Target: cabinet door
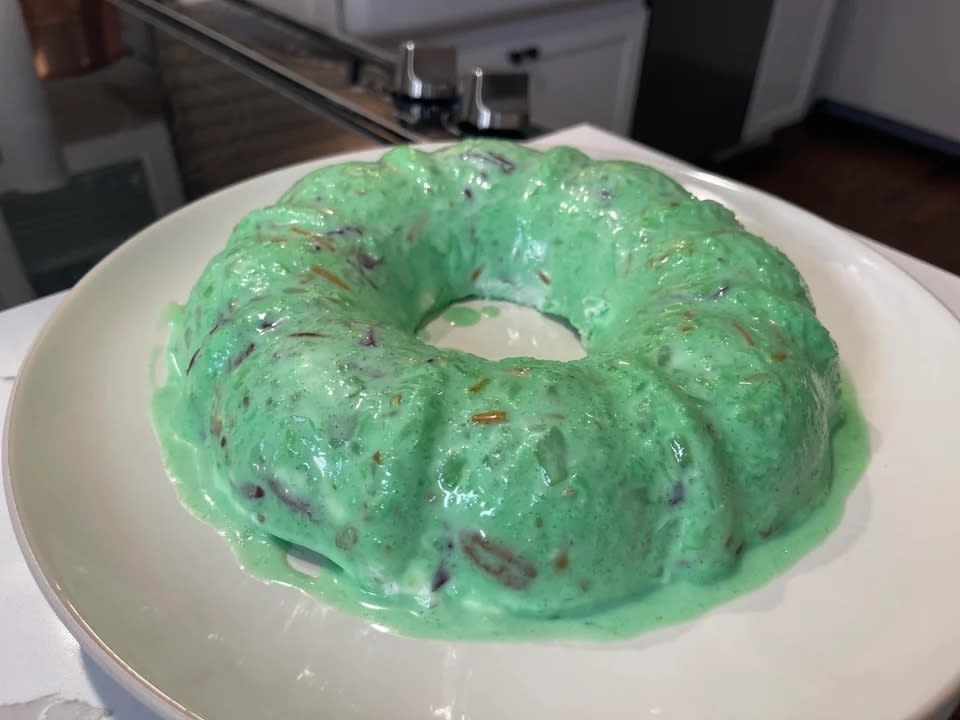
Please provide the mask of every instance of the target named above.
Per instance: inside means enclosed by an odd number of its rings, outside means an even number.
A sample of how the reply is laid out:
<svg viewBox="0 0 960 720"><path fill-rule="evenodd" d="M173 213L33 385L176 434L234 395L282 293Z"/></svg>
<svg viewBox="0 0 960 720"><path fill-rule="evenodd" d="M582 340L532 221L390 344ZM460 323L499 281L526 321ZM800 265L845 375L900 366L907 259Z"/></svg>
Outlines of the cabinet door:
<svg viewBox="0 0 960 720"><path fill-rule="evenodd" d="M834 8L834 0L774 0L761 59L743 129L742 140L745 144L761 140L779 128L802 119L809 107L814 79Z"/></svg>
<svg viewBox="0 0 960 720"><path fill-rule="evenodd" d="M558 28L549 24L518 23L497 28L496 43L471 45L470 41L457 43L461 72L479 66L489 70L525 71L529 74L532 121L552 130L585 121L624 135L629 132L647 20L647 11L643 3L631 2L614 6L620 12L600 18L588 17L577 23L578 12L566 13L568 27Z"/></svg>

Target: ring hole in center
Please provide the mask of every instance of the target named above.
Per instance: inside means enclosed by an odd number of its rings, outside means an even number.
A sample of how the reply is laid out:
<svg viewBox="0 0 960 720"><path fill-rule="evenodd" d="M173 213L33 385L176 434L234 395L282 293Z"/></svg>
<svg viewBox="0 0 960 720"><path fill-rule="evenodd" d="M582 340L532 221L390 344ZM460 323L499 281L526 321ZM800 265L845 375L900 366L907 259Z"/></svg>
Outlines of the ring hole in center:
<svg viewBox="0 0 960 720"><path fill-rule="evenodd" d="M531 308L505 301L472 299L452 304L428 323L419 333L420 338L434 347L458 349L491 360L519 357L530 357L547 360L570 361L585 357L586 353L576 333L570 327Z"/></svg>

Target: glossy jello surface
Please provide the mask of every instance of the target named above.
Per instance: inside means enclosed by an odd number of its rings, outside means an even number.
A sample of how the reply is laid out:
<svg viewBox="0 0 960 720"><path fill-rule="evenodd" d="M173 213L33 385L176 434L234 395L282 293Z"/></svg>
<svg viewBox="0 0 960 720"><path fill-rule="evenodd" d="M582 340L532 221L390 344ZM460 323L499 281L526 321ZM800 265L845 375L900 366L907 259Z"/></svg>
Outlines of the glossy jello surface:
<svg viewBox="0 0 960 720"><path fill-rule="evenodd" d="M808 516L829 497L835 503L832 436L844 416L836 347L816 317L803 281L785 255L744 230L722 205L696 199L660 172L627 162L594 162L569 147L540 152L505 142L468 141L429 155L406 147L392 150L378 163L349 163L321 169L301 180L277 204L247 216L205 271L171 325L166 384L155 395L154 422L183 499L197 514L240 541L253 572L288 582L307 580L276 561L290 542L328 558L323 574L309 583L333 602L393 613L391 623L410 632L467 634L470 616L549 620L597 617L678 588L714 589L739 573L764 546L794 538L799 549L826 526ZM495 361L427 344L416 335L425 320L465 296L509 300L564 318L578 331L588 356L570 363L519 357ZM857 435L851 419L840 432Z"/></svg>

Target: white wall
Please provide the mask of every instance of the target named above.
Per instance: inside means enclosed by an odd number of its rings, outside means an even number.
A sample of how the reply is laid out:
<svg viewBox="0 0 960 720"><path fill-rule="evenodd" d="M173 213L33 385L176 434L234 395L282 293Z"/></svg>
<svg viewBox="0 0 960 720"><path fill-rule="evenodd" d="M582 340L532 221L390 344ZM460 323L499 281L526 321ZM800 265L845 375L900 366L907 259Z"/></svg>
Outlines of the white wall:
<svg viewBox="0 0 960 720"><path fill-rule="evenodd" d="M960 0L838 0L829 39L819 72L819 96L847 104L956 141L960 142Z"/></svg>

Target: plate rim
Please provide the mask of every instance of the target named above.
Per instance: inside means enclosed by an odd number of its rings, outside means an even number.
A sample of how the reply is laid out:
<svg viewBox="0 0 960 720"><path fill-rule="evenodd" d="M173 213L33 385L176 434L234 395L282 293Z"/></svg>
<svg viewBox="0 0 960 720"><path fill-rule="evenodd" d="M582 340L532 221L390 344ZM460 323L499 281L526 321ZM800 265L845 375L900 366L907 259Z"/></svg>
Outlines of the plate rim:
<svg viewBox="0 0 960 720"><path fill-rule="evenodd" d="M396 146L385 146L344 152L290 164L241 180L191 202L160 218L136 233L101 260L74 286L46 319L27 349L13 382L4 419L0 476L14 534L29 571L47 603L85 652L117 683L158 714L171 719L204 720L202 716L183 706L132 668L89 626L53 577L49 577L33 548L20 514L10 457L11 432L24 378L46 339L78 296L134 247L145 242L144 235L215 199L277 175L298 172L302 175L313 169L339 163L375 158ZM655 156L644 160L632 159L628 149L605 149L586 143L555 141L548 137L527 144L538 150L561 146L573 147L598 160L623 160L653 167L681 183L691 180L748 198L752 196L766 205L784 209L808 222L819 224L842 237L842 242L889 273L897 275L943 314L943 318L960 334L960 318L937 295L909 273L868 243L867 238L793 203L750 185L692 166ZM960 670L954 669L953 678L906 719L918 720L932 716L946 707L960 691ZM417 149L431 151L453 144L448 142L410 144Z"/></svg>

